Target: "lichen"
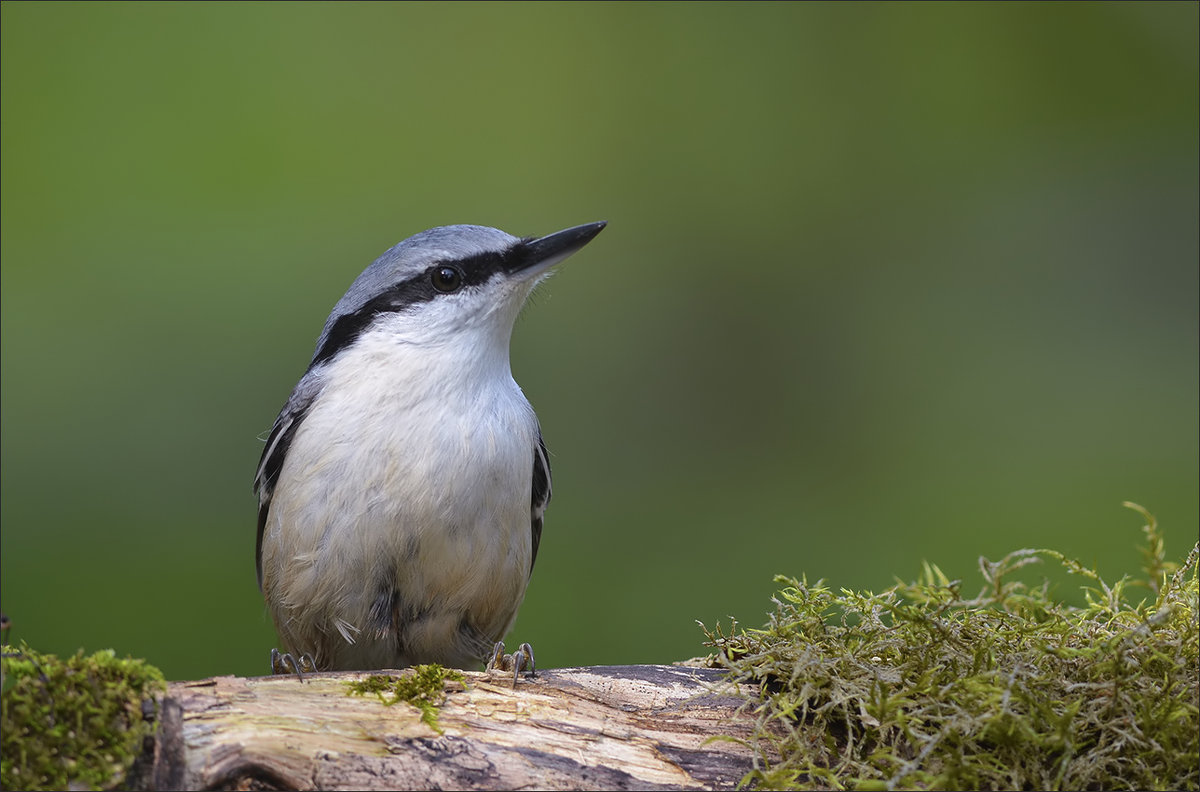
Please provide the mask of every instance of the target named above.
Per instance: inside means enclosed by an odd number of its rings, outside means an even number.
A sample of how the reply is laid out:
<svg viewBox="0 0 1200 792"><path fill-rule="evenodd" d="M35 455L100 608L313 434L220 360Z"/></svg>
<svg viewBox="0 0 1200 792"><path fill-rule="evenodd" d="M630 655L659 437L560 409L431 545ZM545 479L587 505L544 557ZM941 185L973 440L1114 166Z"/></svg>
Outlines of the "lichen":
<svg viewBox="0 0 1200 792"><path fill-rule="evenodd" d="M758 695L745 705L756 715L755 765L741 783L767 789L1200 789L1200 589L1197 582L1198 543L1180 566L1166 561L1161 533L1152 516L1132 504L1146 519L1143 576L1106 584L1095 570L1052 550L1019 550L995 562L980 558L981 592L964 598L962 580L950 580L938 567L927 563L917 580L877 593L852 591L782 576L768 624L763 629L705 631L715 652L708 663L730 670L730 680L757 685ZM1034 587L1014 579L1014 573L1045 559L1084 579L1085 606L1072 606L1052 597L1049 583ZM1134 601L1138 585L1147 595Z"/></svg>
<svg viewBox="0 0 1200 792"><path fill-rule="evenodd" d="M400 676L378 675L369 675L360 680L346 683L349 695L375 695L387 707L403 701L420 710L422 721L439 734L444 733L438 724L438 709L446 700L446 681L466 682L462 673L437 664L415 665L411 671Z"/></svg>
<svg viewBox="0 0 1200 792"><path fill-rule="evenodd" d="M109 789L122 783L135 759L141 754L144 739L152 734L156 696L167 689L161 671L139 659L118 659L110 649L85 657L81 651L66 659L39 653L23 644L19 647L3 646L0 664L3 678L0 719L0 788L33 790L74 788Z"/></svg>

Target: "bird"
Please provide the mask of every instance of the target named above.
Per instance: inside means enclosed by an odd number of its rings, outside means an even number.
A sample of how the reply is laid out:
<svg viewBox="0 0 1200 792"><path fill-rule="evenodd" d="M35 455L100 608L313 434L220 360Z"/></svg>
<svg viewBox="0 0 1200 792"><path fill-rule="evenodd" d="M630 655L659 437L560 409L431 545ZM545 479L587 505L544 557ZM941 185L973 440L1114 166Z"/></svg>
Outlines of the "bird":
<svg viewBox="0 0 1200 792"><path fill-rule="evenodd" d="M448 225L417 233L387 250L355 279L327 318L309 366L292 391L267 436L253 484L258 503L256 565L259 587L282 644L298 674L297 656L316 671L400 668L428 662L463 669L512 665L534 664L530 645L506 657L501 640L515 620L536 560L546 507L552 492L549 456L535 412L510 372L510 342L514 324L529 295L555 266L584 247L607 226L604 221L575 226L546 236L520 238L484 225Z"/></svg>

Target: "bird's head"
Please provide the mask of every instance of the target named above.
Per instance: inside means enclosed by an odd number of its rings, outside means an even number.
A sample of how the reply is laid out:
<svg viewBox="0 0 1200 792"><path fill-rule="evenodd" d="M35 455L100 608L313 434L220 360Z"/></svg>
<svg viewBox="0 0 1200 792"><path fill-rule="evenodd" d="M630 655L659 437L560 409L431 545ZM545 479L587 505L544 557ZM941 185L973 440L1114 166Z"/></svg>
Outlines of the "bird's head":
<svg viewBox="0 0 1200 792"><path fill-rule="evenodd" d="M369 332L384 331L398 343L432 347L481 342L481 338L506 346L516 318L529 294L550 269L583 247L605 227L605 222L594 222L538 238L517 238L495 228L471 225L442 226L421 232L392 247L362 272L333 309L320 336L312 363L314 367L331 359Z"/></svg>

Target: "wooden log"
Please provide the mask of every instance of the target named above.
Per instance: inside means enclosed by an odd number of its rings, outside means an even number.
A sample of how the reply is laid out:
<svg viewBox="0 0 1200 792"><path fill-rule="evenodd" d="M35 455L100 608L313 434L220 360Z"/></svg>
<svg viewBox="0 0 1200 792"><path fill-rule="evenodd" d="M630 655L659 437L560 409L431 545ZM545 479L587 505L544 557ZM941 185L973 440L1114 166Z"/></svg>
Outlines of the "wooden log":
<svg viewBox="0 0 1200 792"><path fill-rule="evenodd" d="M731 789L752 768L753 752L744 743L708 739L717 735L748 739L754 718L738 708L744 703L713 669L653 665L570 668L543 671L514 685L510 674L464 672L465 684L450 681L438 714L439 731L422 720L420 710L404 701L387 707L377 695L351 695L347 683L367 677L366 673L315 674L301 681L289 676L251 678L229 677L171 683L160 708L160 723L152 757L129 781L156 789L571 789ZM377 671L394 677L412 671Z"/></svg>

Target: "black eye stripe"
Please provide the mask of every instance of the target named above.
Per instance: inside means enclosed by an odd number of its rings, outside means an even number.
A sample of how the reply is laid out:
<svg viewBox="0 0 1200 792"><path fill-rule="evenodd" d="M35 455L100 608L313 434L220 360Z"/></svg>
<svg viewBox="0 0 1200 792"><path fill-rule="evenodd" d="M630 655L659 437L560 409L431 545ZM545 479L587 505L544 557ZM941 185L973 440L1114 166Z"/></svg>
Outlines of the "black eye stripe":
<svg viewBox="0 0 1200 792"><path fill-rule="evenodd" d="M526 241L522 240L506 250L499 252L488 252L452 261L434 263L431 268L450 266L462 273L464 286L478 285L487 281L499 273L506 273L519 269L528 253Z"/></svg>
<svg viewBox="0 0 1200 792"><path fill-rule="evenodd" d="M330 359L341 350L349 346L369 328L379 314L404 311L416 305L434 300L469 287L483 284L499 273L511 272L520 269L528 254L528 240L522 240L505 251L483 253L450 262L435 262L423 271L400 282L368 301L353 312L339 316L329 329L310 364L310 369ZM435 274L444 269L455 270L460 276L458 286L449 290L439 289L434 282Z"/></svg>

